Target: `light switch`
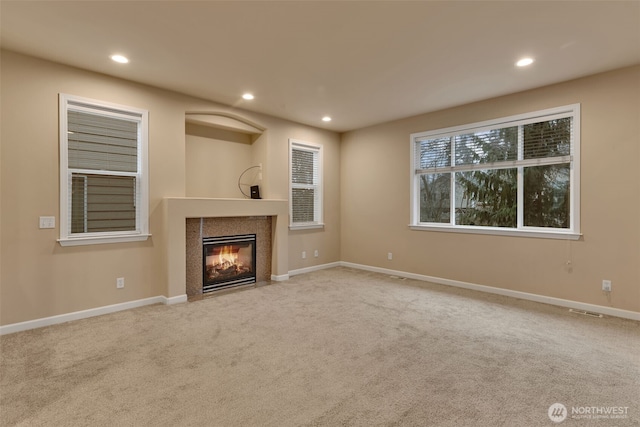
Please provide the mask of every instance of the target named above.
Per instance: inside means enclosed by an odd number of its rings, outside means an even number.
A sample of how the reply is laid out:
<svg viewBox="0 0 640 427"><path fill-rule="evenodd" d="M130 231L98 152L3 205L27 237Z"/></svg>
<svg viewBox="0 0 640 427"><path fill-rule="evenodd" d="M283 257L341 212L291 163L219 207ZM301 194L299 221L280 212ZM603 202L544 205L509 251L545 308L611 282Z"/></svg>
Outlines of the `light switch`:
<svg viewBox="0 0 640 427"><path fill-rule="evenodd" d="M39 219L40 229L55 228L55 217L53 216L40 216Z"/></svg>

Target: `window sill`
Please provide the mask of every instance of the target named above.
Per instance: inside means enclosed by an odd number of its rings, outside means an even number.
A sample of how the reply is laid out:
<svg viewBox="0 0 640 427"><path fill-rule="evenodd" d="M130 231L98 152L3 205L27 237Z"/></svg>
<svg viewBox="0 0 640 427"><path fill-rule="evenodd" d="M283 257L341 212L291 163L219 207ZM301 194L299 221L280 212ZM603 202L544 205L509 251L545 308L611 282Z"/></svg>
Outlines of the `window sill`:
<svg viewBox="0 0 640 427"><path fill-rule="evenodd" d="M424 225L409 225L410 230L460 233L491 235L549 239L574 240L579 240L583 234L570 231L555 231L541 229L529 230L518 230L509 228L479 227L450 226Z"/></svg>
<svg viewBox="0 0 640 427"><path fill-rule="evenodd" d="M62 247L70 246L93 245L96 244L123 243L127 242L146 241L152 234L136 234L134 235L124 235L102 236L90 236L62 238L57 240Z"/></svg>
<svg viewBox="0 0 640 427"><path fill-rule="evenodd" d="M298 230L320 229L321 229L325 228L323 223L318 223L316 224L307 224L295 225L289 224L289 229L293 231Z"/></svg>

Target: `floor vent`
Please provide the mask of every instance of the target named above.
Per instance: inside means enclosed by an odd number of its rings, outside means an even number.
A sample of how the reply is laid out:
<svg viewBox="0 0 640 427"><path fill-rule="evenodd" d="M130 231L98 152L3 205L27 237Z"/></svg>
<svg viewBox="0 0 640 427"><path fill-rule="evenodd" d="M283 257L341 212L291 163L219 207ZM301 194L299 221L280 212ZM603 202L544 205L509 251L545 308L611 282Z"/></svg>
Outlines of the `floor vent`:
<svg viewBox="0 0 640 427"><path fill-rule="evenodd" d="M583 315L600 318L601 318L605 317L603 315L598 313L580 310L569 309L570 312Z"/></svg>

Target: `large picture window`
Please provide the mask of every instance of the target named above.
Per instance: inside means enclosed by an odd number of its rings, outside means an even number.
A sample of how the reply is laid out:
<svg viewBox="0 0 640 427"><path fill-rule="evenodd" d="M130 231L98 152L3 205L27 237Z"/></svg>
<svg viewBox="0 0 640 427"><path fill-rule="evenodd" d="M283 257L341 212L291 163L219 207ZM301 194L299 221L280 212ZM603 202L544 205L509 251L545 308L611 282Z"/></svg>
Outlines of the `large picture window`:
<svg viewBox="0 0 640 427"><path fill-rule="evenodd" d="M522 235L541 237L579 238L579 106L578 104L464 126L411 134L412 168L411 188L412 196L411 225L414 229Z"/></svg>
<svg viewBox="0 0 640 427"><path fill-rule="evenodd" d="M71 245L145 240L148 236L147 125L148 111L60 94L60 184L61 202L60 241L61 245Z"/></svg>
<svg viewBox="0 0 640 427"><path fill-rule="evenodd" d="M323 227L322 212L322 153L321 146L301 141L289 139L290 149L290 228L294 229Z"/></svg>

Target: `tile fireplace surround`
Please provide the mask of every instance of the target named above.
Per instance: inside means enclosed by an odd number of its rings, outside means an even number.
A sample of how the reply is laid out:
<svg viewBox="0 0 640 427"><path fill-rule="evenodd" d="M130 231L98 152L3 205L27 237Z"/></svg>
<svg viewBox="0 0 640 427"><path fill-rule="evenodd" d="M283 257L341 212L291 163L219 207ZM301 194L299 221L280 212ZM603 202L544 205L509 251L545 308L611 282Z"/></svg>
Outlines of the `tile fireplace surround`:
<svg viewBox="0 0 640 427"><path fill-rule="evenodd" d="M244 235L255 234L256 255L255 260L255 283L266 282L271 279L271 247L272 239L271 235L272 223L272 216L252 216L250 217L235 217L229 218L223 217L187 218L186 223L187 238L186 243L186 289L187 297L191 298L203 295L203 238Z"/></svg>
<svg viewBox="0 0 640 427"><path fill-rule="evenodd" d="M216 199L194 198L164 198L163 203L163 212L165 220L166 252L167 260L166 265L167 293L169 298L186 298L187 292L187 219L196 218L245 218L239 222L244 222L251 217L271 217L271 280L286 280L288 276L288 204L286 200L261 199Z"/></svg>

